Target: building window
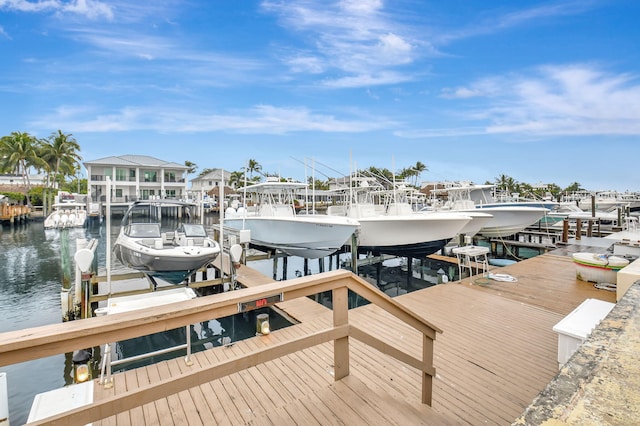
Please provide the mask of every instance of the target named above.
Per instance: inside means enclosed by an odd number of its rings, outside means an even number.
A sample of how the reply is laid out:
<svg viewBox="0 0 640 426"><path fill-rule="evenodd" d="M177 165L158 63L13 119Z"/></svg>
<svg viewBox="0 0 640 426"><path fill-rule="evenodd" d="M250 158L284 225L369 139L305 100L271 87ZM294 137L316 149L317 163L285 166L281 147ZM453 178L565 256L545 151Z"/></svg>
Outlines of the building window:
<svg viewBox="0 0 640 426"><path fill-rule="evenodd" d="M142 198L143 200L147 200L155 196L155 190L151 189L144 189L140 192L142 193Z"/></svg>
<svg viewBox="0 0 640 426"><path fill-rule="evenodd" d="M176 179L175 172L165 172L164 178L165 182L176 182Z"/></svg>
<svg viewBox="0 0 640 426"><path fill-rule="evenodd" d="M155 171L144 171L144 182L157 182L157 172Z"/></svg>
<svg viewBox="0 0 640 426"><path fill-rule="evenodd" d="M124 169L116 169L116 181L127 181L127 171Z"/></svg>
<svg viewBox="0 0 640 426"><path fill-rule="evenodd" d="M176 191L174 190L166 190L166 198L175 198L176 196Z"/></svg>
<svg viewBox="0 0 640 426"><path fill-rule="evenodd" d="M115 196L119 198L123 196L122 189L116 189L115 192Z"/></svg>
<svg viewBox="0 0 640 426"><path fill-rule="evenodd" d="M136 170L134 169L129 169L129 181L135 181L136 175Z"/></svg>

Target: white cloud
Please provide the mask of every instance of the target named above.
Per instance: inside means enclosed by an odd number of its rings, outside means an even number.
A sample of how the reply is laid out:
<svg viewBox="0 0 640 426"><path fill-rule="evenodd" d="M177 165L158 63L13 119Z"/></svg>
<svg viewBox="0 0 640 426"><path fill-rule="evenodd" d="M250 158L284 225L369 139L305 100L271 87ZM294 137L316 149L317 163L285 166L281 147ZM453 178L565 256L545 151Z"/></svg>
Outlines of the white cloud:
<svg viewBox="0 0 640 426"><path fill-rule="evenodd" d="M414 78L408 74L404 74L391 71L387 72L382 72L376 75L368 74L363 74L329 79L325 79L322 83L325 87L336 88L350 88L367 87L391 84L396 84L410 81Z"/></svg>
<svg viewBox="0 0 640 426"><path fill-rule="evenodd" d="M315 62L323 64L322 71L346 74L338 81L343 82L365 80L362 76L374 75L399 76L401 72L398 68L413 63L421 54L416 48L416 44L421 42L412 38L410 29L384 11L384 3L379 0L345 0L337 2L300 0L287 2L265 1L262 5L264 9L278 15L284 28L303 36L299 39L306 43L314 52ZM370 84L391 84L409 79L407 76L395 79L379 78L368 78ZM285 60L296 73L301 71L298 60L298 55L294 52L293 59ZM316 74L322 69L317 66L307 70ZM330 87L348 87L341 83L334 85L323 84Z"/></svg>
<svg viewBox="0 0 640 426"><path fill-rule="evenodd" d="M406 137L431 137L490 134L510 134L520 137L613 135L627 135L640 136L640 79L637 75L608 73L594 66L577 64L573 65L540 67L533 75L507 75L484 79L472 83L467 87L448 89L443 92L443 98L456 101L456 116L465 115L467 120L474 122L474 128L428 129L397 133ZM465 109L465 101L470 98L474 99L474 107Z"/></svg>
<svg viewBox="0 0 640 426"><path fill-rule="evenodd" d="M296 73L303 73L319 74L325 71L325 67L322 59L316 56L309 55L305 55L301 54L300 56L290 57L285 60L288 64L291 70Z"/></svg>
<svg viewBox="0 0 640 426"><path fill-rule="evenodd" d="M339 2L340 8L351 13L364 14L372 14L376 12L382 8L383 4L381 0L343 0Z"/></svg>
<svg viewBox="0 0 640 426"><path fill-rule="evenodd" d="M73 133L88 132L105 132L150 130L163 133L190 132L194 133L211 132L221 132L255 134L281 134L310 131L333 133L348 133L372 131L397 125L382 117L359 117L355 114L353 119L340 119L331 114L317 113L301 107L277 107L270 105L258 105L248 109L222 114L164 108L138 107L127 107L112 113L102 113L91 108L61 107L52 114L31 123L33 127L49 128L51 122L56 122L59 128L72 129Z"/></svg>
<svg viewBox="0 0 640 426"><path fill-rule="evenodd" d="M640 85L637 76L622 74L615 75L582 65L561 66L551 66L542 68L538 77L527 77L505 82L504 92L500 95L510 104L505 108L498 107L488 111L492 123L486 130L491 133L509 133L518 132L548 135L580 135L615 134L640 135Z"/></svg>
<svg viewBox="0 0 640 426"><path fill-rule="evenodd" d="M500 92L503 84L503 77L499 78L484 78L472 83L467 87L447 88L441 89L441 97L448 99L461 99L488 96L492 96Z"/></svg>
<svg viewBox="0 0 640 426"><path fill-rule="evenodd" d="M0 26L0 36L1 36L5 38L10 40L11 38L7 32L5 31L4 27Z"/></svg>
<svg viewBox="0 0 640 426"><path fill-rule="evenodd" d="M113 18L113 12L110 6L104 2L97 0L73 0L69 1L55 0L30 1L26 0L0 0L0 9L31 13L51 12L60 14L64 14L68 13L83 16L92 19L97 19L104 18L110 20Z"/></svg>
<svg viewBox="0 0 640 426"><path fill-rule="evenodd" d="M454 41L487 34L493 34L508 29L558 17L582 14L593 7L597 6L597 2L590 0L573 0L525 8L506 13L500 11L490 14L491 17L472 24L464 28L455 30L445 30L441 31L434 36L436 43L441 45L450 43Z"/></svg>

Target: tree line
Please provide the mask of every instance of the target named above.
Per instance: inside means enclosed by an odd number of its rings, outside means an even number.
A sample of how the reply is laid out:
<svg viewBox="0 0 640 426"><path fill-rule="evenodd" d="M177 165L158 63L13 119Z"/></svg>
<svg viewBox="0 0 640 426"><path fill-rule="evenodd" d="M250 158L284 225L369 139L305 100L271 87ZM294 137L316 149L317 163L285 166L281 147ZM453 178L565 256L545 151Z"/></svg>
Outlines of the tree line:
<svg viewBox="0 0 640 426"><path fill-rule="evenodd" d="M584 190L578 182L572 182L569 186L562 188L554 183L550 183L543 185L534 186L528 183L520 182L509 176L504 174L501 174L492 182L487 181L486 184L495 184L497 189L508 195L516 193L520 194L521 196L540 199L549 195L559 202L563 194L569 194Z"/></svg>
<svg viewBox="0 0 640 426"><path fill-rule="evenodd" d="M75 177L80 168L80 146L73 136L58 130L46 138L38 138L26 132L13 132L9 135L0 138L0 174L13 174L22 177L26 192L25 196L27 205L32 206L32 196L41 196L41 194L32 192L29 176L29 170L32 169L45 174L45 188L58 189L64 189L70 184L79 184L80 180L72 183L66 181L68 176ZM84 186L86 191L86 179Z"/></svg>
<svg viewBox="0 0 640 426"><path fill-rule="evenodd" d="M574 182L564 188L554 183L549 183L542 185L534 185L524 182L520 182L506 174L501 174L492 182L486 180L485 184L491 184L504 194L509 195L517 193L524 197L539 199L551 196L555 200L560 201L562 195L585 190L579 182ZM365 169L360 169L357 173L378 178L383 184L399 180L419 190L419 176L429 168L423 163L418 161L413 165L402 168L395 172L388 169L371 166ZM259 162L254 159L250 159L245 167L230 173L229 185L236 189L244 187L245 183L250 185L259 182L264 177L279 177L279 175L275 173L265 172ZM328 190L331 178L327 176L325 180L308 177L307 182L311 189ZM197 165L187 160L184 165L188 167L188 174L196 173ZM211 168L204 168L197 176L201 177L215 170ZM280 177L283 182L289 179Z"/></svg>

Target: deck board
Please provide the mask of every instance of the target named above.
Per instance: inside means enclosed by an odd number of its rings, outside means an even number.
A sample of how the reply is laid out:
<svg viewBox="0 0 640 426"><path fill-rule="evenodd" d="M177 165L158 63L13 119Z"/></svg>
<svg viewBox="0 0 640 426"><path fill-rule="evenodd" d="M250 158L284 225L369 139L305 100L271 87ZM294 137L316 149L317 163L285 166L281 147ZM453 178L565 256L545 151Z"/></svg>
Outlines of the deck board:
<svg viewBox="0 0 640 426"><path fill-rule="evenodd" d="M157 401L100 423L107 424L143 424L246 424L259 425L282 424L484 424L507 425L517 418L557 372L557 334L552 331L553 326L588 297L615 302L615 292L595 289L592 284L576 280L573 260L565 256L547 254L491 271L517 277L517 282L478 280L478 276L413 292L394 299L442 329L434 344L434 364L437 372L433 382L433 408L420 404L421 375L418 371L355 340L350 338L350 376L336 383L333 376L333 344L327 343L289 355ZM271 344L306 335L327 327L332 321L332 311L308 298L278 303L278 308L301 323L261 336L234 343L231 347L216 347L192 355L195 365L209 365ZM349 310L349 322L417 358L421 356L422 337L419 333L374 305ZM114 376L116 385L111 391L97 385L96 399L137 386L189 370L181 359L175 359ZM244 267L240 270L249 286L274 281Z"/></svg>

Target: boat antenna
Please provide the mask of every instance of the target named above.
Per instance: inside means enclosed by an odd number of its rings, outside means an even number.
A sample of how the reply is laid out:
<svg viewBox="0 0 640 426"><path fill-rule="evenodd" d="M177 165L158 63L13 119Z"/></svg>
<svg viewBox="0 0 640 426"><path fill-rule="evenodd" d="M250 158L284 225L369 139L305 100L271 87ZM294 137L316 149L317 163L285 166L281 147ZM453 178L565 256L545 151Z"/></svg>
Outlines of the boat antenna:
<svg viewBox="0 0 640 426"><path fill-rule="evenodd" d="M220 187L218 196L219 200L218 205L220 230L219 234L220 242L220 252L222 253L224 250L224 213L225 215L224 208L224 169L221 169ZM220 263L222 271L222 257ZM244 222L244 216L242 221ZM244 228L244 223L243 224L243 230Z"/></svg>
<svg viewBox="0 0 640 426"><path fill-rule="evenodd" d="M304 165L305 175L305 211L307 215L309 213L308 208L308 188L307 163L307 157L305 157ZM294 205L294 209L295 211L295 207ZM313 185L313 180L312 183Z"/></svg>
<svg viewBox="0 0 640 426"><path fill-rule="evenodd" d="M109 296L111 296L111 233L111 178L108 176L106 176L106 191L107 195L106 210L107 215L106 220L106 230L107 228L106 237L106 256L107 280L108 284Z"/></svg>
<svg viewBox="0 0 640 426"><path fill-rule="evenodd" d="M345 176L346 174L344 171L338 170L331 167L321 162L314 159L314 164L319 165L331 171L336 174L341 176ZM330 176L314 167L315 172L316 171L324 177L328 179L332 178L334 176ZM290 158L302 164L306 164L304 162L291 156Z"/></svg>
<svg viewBox="0 0 640 426"><path fill-rule="evenodd" d="M311 161L312 159L312 212L315 212L315 161L312 157Z"/></svg>

